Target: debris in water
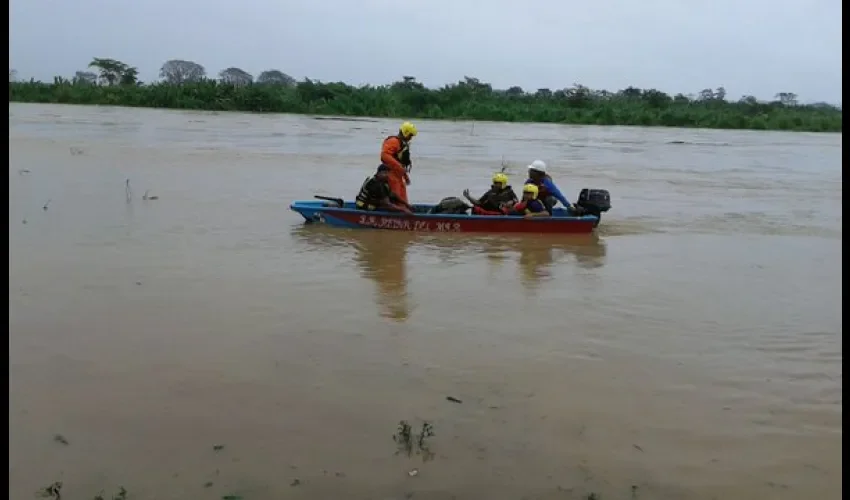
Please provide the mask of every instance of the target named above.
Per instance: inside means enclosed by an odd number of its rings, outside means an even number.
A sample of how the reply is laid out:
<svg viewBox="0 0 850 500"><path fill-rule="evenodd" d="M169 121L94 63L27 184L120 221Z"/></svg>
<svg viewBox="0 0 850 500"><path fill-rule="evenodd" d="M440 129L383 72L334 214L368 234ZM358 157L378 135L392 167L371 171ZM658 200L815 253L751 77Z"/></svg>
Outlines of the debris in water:
<svg viewBox="0 0 850 500"><path fill-rule="evenodd" d="M157 196L149 196L148 194L150 190L146 190L142 198L142 199L146 201L149 200L156 200L160 198Z"/></svg>
<svg viewBox="0 0 850 500"><path fill-rule="evenodd" d="M31 173L32 172L28 169L19 169L18 171L19 175L26 175Z"/></svg>
<svg viewBox="0 0 850 500"><path fill-rule="evenodd" d="M644 451L639 445L635 444L633 444L633 448L634 448L639 451L644 452Z"/></svg>
<svg viewBox="0 0 850 500"><path fill-rule="evenodd" d="M52 498L56 500L61 500L62 481L57 481L46 487L39 490L38 495L43 498Z"/></svg>
<svg viewBox="0 0 850 500"><path fill-rule="evenodd" d="M462 401L459 399L455 398L451 396L447 396L446 399L447 400L454 403L462 404Z"/></svg>
<svg viewBox="0 0 850 500"><path fill-rule="evenodd" d="M59 434L55 434L53 439L54 441L63 445L69 445L68 441L63 435Z"/></svg>
<svg viewBox="0 0 850 500"><path fill-rule="evenodd" d="M424 462L433 459L434 455L430 449L426 440L434 435L433 427L428 421L423 421L421 430L418 434L414 432L409 422L403 420L399 422L397 433L393 435L393 439L396 443L398 448L396 454L404 453L409 457L414 454L422 455Z"/></svg>
<svg viewBox="0 0 850 500"><path fill-rule="evenodd" d="M70 154L73 156L81 155L84 154L84 150L75 147L71 147L70 150Z"/></svg>
<svg viewBox="0 0 850 500"><path fill-rule="evenodd" d="M50 198L43 206L43 210L46 211L48 210L48 207L51 201L52 201Z"/></svg>
<svg viewBox="0 0 850 500"><path fill-rule="evenodd" d="M223 448L224 450L224 445L220 444L218 444L213 446L213 450L216 451L221 451ZM141 285L141 282L137 282L138 285Z"/></svg>
<svg viewBox="0 0 850 500"><path fill-rule="evenodd" d="M397 432L393 436L393 440L401 446L408 448L412 447L412 428L406 420L399 421Z"/></svg>
<svg viewBox="0 0 850 500"><path fill-rule="evenodd" d="M110 496L111 500L126 500L128 492L124 487L120 487L119 491L116 495ZM102 491L92 499L94 500L107 500L104 495L104 491Z"/></svg>
<svg viewBox="0 0 850 500"><path fill-rule="evenodd" d="M425 449L426 445L425 440L429 437L434 437L433 427L428 421L424 421L419 435L417 443L420 449Z"/></svg>
<svg viewBox="0 0 850 500"><path fill-rule="evenodd" d="M125 192L126 202L129 203L132 201L132 190L130 186L130 179L126 179L125 184Z"/></svg>
<svg viewBox="0 0 850 500"><path fill-rule="evenodd" d="M301 482L298 478L296 478L290 483L290 487L300 486Z"/></svg>
<svg viewBox="0 0 850 500"><path fill-rule="evenodd" d="M410 477L414 477L418 475L418 469L414 469L410 471L409 470L408 474Z"/></svg>

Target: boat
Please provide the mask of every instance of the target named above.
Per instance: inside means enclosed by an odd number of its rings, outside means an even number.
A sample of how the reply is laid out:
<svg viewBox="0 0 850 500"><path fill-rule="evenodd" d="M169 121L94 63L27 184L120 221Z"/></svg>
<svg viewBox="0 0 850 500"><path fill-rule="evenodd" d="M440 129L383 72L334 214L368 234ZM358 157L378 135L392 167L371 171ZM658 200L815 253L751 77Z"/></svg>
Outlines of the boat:
<svg viewBox="0 0 850 500"><path fill-rule="evenodd" d="M334 227L441 233L535 233L564 234L589 234L599 225L602 213L610 209L610 194L604 189L583 189L576 204L584 214L572 214L563 208L553 208L551 217L527 218L520 216L496 215L472 215L465 213L437 213L439 205L427 204L413 204L413 214L383 211L365 211L357 209L354 202L326 196L314 196L315 200L293 201L289 208L300 214L307 223L322 223Z"/></svg>

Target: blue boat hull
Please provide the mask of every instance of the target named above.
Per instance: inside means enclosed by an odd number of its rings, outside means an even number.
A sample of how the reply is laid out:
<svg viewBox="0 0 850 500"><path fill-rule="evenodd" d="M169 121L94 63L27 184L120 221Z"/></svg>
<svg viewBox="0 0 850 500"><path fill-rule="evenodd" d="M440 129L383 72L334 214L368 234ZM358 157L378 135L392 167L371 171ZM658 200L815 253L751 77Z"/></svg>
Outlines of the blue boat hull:
<svg viewBox="0 0 850 500"><path fill-rule="evenodd" d="M546 217L527 219L520 216L496 216L453 214L432 214L428 213L434 205L414 205L415 214L357 210L353 202L343 202L343 207L332 201L308 201L294 201L289 208L298 213L309 223L322 223L335 227L430 232L518 233L539 233L582 234L591 233L599 222L599 218L593 215L575 216L571 215L563 208L554 208L552 217Z"/></svg>

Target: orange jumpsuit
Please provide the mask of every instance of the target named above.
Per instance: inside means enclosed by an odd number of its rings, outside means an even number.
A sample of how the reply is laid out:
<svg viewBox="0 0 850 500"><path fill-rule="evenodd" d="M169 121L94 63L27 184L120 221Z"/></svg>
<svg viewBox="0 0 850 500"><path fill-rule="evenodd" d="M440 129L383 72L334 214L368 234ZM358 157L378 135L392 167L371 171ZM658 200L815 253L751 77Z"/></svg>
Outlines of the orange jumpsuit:
<svg viewBox="0 0 850 500"><path fill-rule="evenodd" d="M396 136L391 136L383 141L380 158L382 163L390 168L388 183L393 193L406 203L408 203L407 186L408 174L404 166L399 160L407 145L403 143L400 137Z"/></svg>

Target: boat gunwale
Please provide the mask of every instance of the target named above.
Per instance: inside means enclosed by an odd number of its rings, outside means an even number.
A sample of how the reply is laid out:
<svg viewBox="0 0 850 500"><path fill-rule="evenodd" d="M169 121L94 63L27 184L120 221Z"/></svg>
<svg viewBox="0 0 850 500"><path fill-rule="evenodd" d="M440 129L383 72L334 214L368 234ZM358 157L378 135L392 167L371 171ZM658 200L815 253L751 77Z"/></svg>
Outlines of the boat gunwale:
<svg viewBox="0 0 850 500"><path fill-rule="evenodd" d="M548 217L526 218L522 216L508 215L445 214L416 213L410 214L400 212L380 211L366 211L355 208L328 206L325 201L303 200L295 200L290 205L290 209L304 216L303 211L337 213L360 213L371 216L394 217L433 220L439 219L488 221L523 220L530 222L587 222L596 221L600 219L594 215L573 216L567 215L552 215ZM415 207L434 207L434 204L411 204ZM555 210L563 211L562 207ZM344 202L348 204L353 202Z"/></svg>

